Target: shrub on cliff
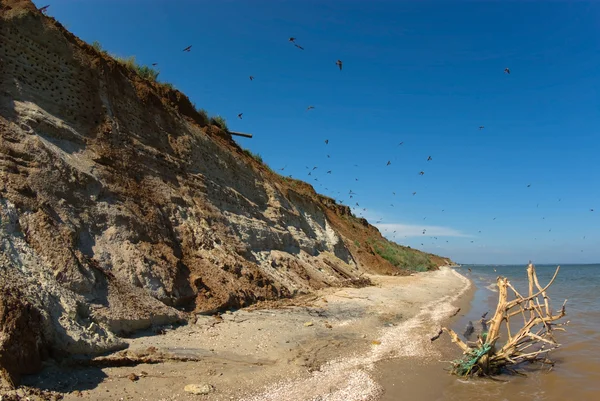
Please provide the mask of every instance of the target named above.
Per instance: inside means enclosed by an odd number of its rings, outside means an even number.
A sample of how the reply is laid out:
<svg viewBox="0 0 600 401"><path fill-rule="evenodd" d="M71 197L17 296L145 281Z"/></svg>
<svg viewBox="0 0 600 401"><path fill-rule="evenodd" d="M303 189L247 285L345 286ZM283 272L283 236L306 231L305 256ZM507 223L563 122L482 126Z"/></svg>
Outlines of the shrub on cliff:
<svg viewBox="0 0 600 401"><path fill-rule="evenodd" d="M117 62L129 69L137 73L141 78L146 79L153 82L157 82L157 78L159 74L159 72L150 67L143 65L139 65L135 60L135 56L131 56L127 58L114 57Z"/></svg>
<svg viewBox="0 0 600 401"><path fill-rule="evenodd" d="M202 125L204 126L209 124L211 120L210 119L208 113L205 109L196 109L201 118Z"/></svg>
<svg viewBox="0 0 600 401"><path fill-rule="evenodd" d="M381 257L389 262L394 266L414 271L426 271L434 267L435 267L427 255L387 241L376 241L373 239L369 239L368 242L372 246L374 251Z"/></svg>
<svg viewBox="0 0 600 401"><path fill-rule="evenodd" d="M214 116L210 118L210 123L217 126L223 130L226 131L228 131L228 127L226 121L223 117L219 116Z"/></svg>

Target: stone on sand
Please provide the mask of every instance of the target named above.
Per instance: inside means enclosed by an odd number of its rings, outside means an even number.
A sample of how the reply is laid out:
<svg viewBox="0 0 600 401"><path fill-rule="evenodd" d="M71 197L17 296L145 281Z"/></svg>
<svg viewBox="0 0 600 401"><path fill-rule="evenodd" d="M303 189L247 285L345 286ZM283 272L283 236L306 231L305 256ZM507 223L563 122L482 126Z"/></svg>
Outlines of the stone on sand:
<svg viewBox="0 0 600 401"><path fill-rule="evenodd" d="M214 390L213 386L207 383L202 383L200 384L189 384L185 386L184 391L191 393L195 395L204 395L208 394Z"/></svg>

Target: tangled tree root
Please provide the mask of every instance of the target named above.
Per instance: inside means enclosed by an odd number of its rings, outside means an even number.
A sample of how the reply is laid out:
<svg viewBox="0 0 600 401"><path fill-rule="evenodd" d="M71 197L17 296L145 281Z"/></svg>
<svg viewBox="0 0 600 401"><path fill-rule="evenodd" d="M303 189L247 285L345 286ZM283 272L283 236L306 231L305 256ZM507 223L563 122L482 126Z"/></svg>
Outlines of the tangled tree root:
<svg viewBox="0 0 600 401"><path fill-rule="evenodd" d="M548 353L560 346L553 336L553 330L564 330L563 326L569 322L559 324L553 323L566 315L565 309L566 299L559 311L553 315L550 308L549 301L546 291L553 283L561 266L558 266L550 282L543 289L538 281L534 265L529 263L527 270L529 286L527 297L522 295L510 284L507 278L498 276L497 281L499 296L498 304L494 315L488 322L483 318L484 331L479 335L476 343L470 344L463 342L453 330L444 327L441 329L450 335L452 342L456 343L463 351L464 357L452 362L452 373L461 376L490 376L505 372L518 373L516 369L518 365L524 362L540 362L554 364L547 357ZM519 315L523 317L523 325L517 332L511 331L511 318ZM502 347L498 347L497 343L503 323L506 327L506 342ZM514 299L509 301L509 288L514 294Z"/></svg>

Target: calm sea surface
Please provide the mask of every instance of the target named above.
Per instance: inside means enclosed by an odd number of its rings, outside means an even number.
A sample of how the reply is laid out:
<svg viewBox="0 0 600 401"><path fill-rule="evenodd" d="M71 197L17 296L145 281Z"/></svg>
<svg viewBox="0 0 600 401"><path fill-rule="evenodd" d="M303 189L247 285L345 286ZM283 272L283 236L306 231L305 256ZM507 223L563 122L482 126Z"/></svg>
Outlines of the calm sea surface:
<svg viewBox="0 0 600 401"><path fill-rule="evenodd" d="M551 370L527 371L528 377L502 377L508 381L503 383L486 380L449 380L444 390L441 400L489 399L502 400L600 400L600 265L561 265L558 277L548 291L552 309L557 311L567 298L567 316L562 320L571 322L566 326L566 332L555 332L556 339L562 346L557 350L550 353L549 357L557 363ZM527 293L526 266L498 265L491 266L463 265L458 271L473 280L476 289L470 310L452 325L458 333L462 333L469 320L476 326L482 314L489 311L488 318L493 315L497 301L498 294L495 287L496 277L500 275L507 277L520 293ZM548 283L556 269L556 265L535 265L540 285L544 286Z"/></svg>

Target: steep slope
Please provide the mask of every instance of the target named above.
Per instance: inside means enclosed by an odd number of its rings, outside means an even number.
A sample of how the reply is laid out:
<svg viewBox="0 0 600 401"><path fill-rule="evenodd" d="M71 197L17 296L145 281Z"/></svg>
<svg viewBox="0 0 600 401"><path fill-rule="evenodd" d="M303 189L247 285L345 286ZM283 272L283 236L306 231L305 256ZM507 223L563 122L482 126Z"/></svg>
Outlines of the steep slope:
<svg viewBox="0 0 600 401"><path fill-rule="evenodd" d="M317 194L309 184L279 176L247 154L223 131L207 124L185 95L164 85L142 79L136 73L73 36L53 19L42 15L29 0L1 0L0 5L0 327L0 362L14 381L19 375L36 369L45 353L98 353L123 347L118 335L151 326L185 320L189 312L204 313L248 305L259 300L287 297L327 286L339 286L358 281L363 273L405 274L409 268L432 269L449 261L387 242L366 220L353 217L349 208ZM21 340L24 350L18 365L7 362L10 350Z"/></svg>

